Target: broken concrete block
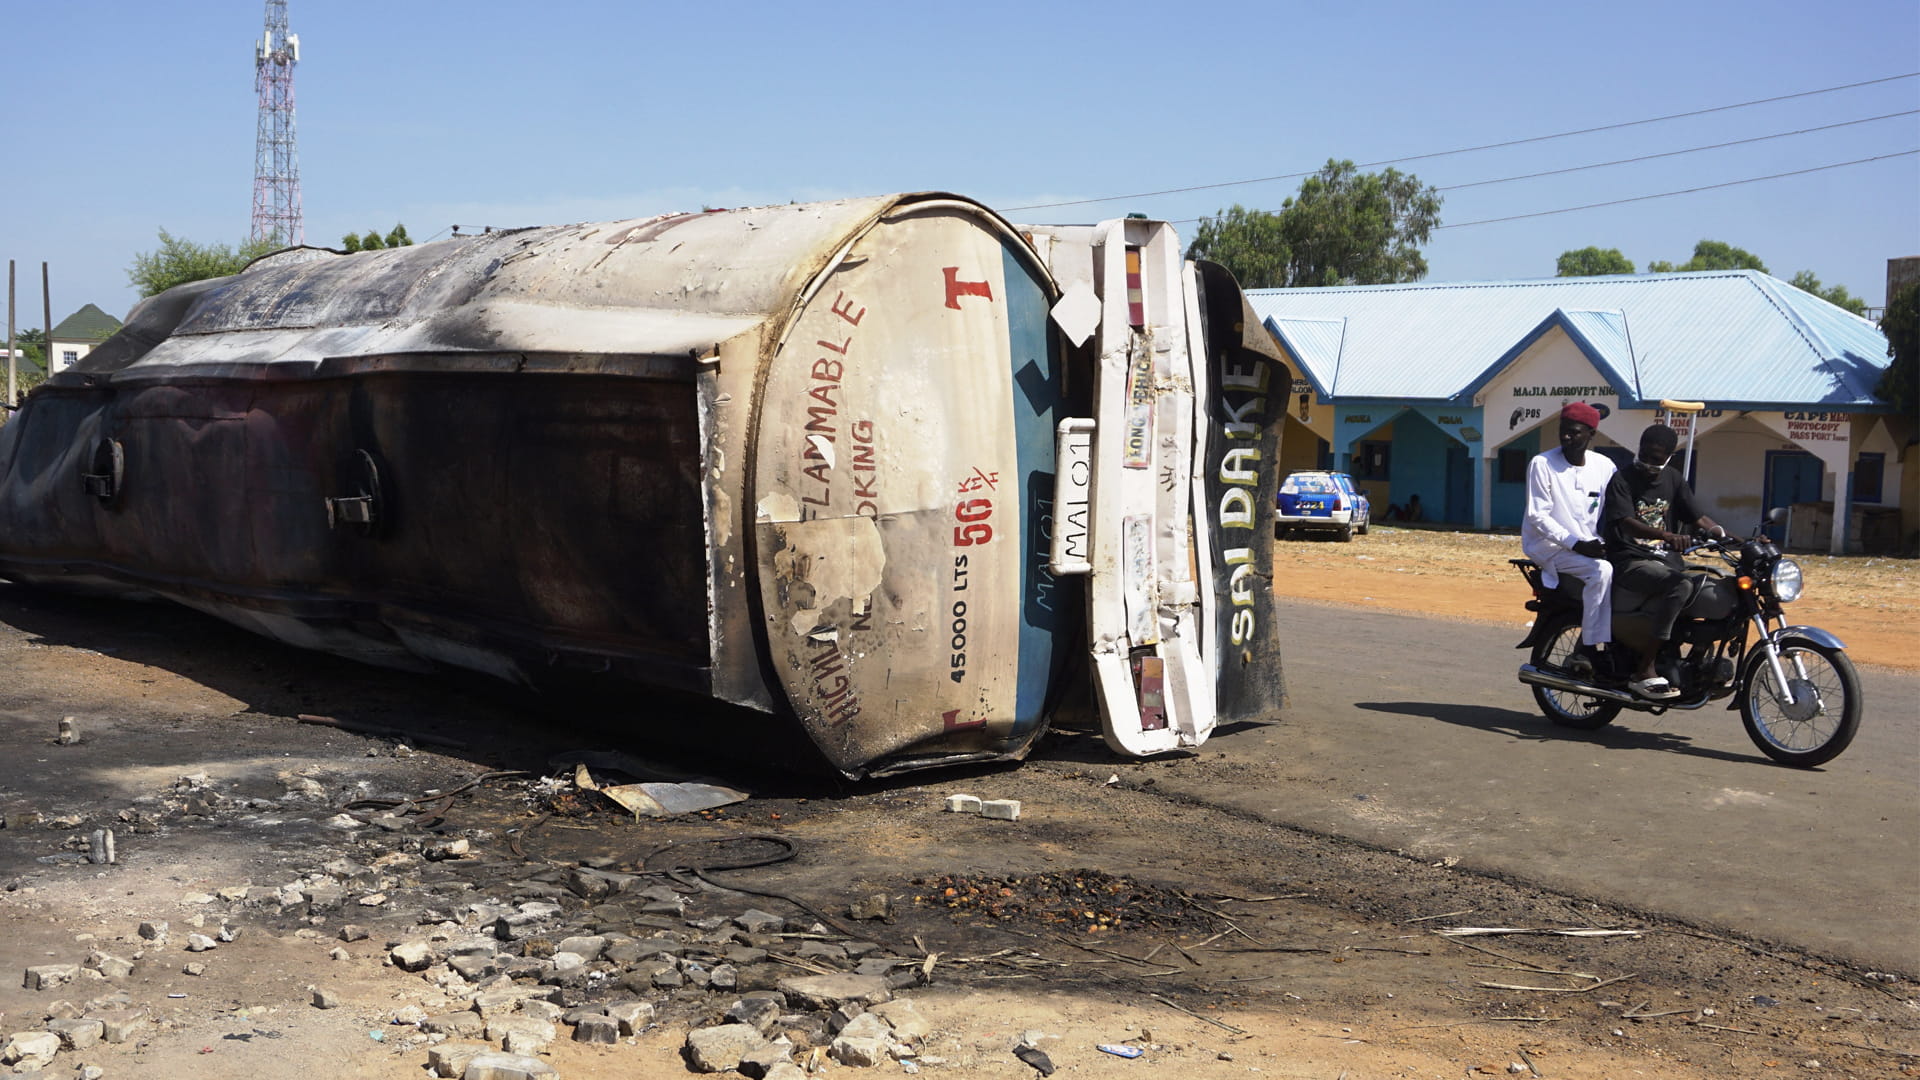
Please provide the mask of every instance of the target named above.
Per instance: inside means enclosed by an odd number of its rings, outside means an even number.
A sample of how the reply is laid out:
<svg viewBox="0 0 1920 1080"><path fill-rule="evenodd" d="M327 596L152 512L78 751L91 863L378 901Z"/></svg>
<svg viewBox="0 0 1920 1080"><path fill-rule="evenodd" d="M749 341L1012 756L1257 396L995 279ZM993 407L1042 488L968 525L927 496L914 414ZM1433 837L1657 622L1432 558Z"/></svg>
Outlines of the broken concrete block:
<svg viewBox="0 0 1920 1080"><path fill-rule="evenodd" d="M91 834L89 846L88 862L97 865L109 865L117 862L117 853L115 836L111 829L95 829Z"/></svg>
<svg viewBox="0 0 1920 1080"><path fill-rule="evenodd" d="M533 1056L545 1053L553 1040L532 1031L515 1031L507 1033L503 1041L503 1049L509 1054Z"/></svg>
<svg viewBox="0 0 1920 1080"><path fill-rule="evenodd" d="M510 1015L487 1020L485 1026L485 1037L491 1042L505 1043L516 1042L523 1047L543 1047L553 1042L557 1035L557 1030L554 1024L523 1015ZM524 1049L516 1052L539 1052Z"/></svg>
<svg viewBox="0 0 1920 1080"><path fill-rule="evenodd" d="M332 1009L341 1006L341 1000L337 992L329 988L316 987L311 989L311 1003L315 1008L324 1009Z"/></svg>
<svg viewBox="0 0 1920 1080"><path fill-rule="evenodd" d="M721 1072L736 1068L744 1056L764 1043L761 1033L750 1025L737 1023L693 1030L689 1033L686 1043L687 1061L699 1072Z"/></svg>
<svg viewBox="0 0 1920 1080"><path fill-rule="evenodd" d="M932 1028L927 1019L918 1012L912 1000L903 998L872 1005L871 1013L882 1018L890 1025L895 1039L916 1044L922 1042L931 1034Z"/></svg>
<svg viewBox="0 0 1920 1080"><path fill-rule="evenodd" d="M981 803L980 813L986 818L1011 821L1019 818L1021 803L1017 800L1005 799L1007 800L986 800Z"/></svg>
<svg viewBox="0 0 1920 1080"><path fill-rule="evenodd" d="M165 921L143 921L138 928L138 935L143 939L159 943L164 943L168 936L169 924Z"/></svg>
<svg viewBox="0 0 1920 1080"><path fill-rule="evenodd" d="M605 1013L617 1022L621 1036L638 1035L654 1022L655 1006L647 1002L628 1002L608 1006Z"/></svg>
<svg viewBox="0 0 1920 1080"><path fill-rule="evenodd" d="M183 967L183 973L190 976L199 977L204 975L207 969L205 963L195 962L190 962Z"/></svg>
<svg viewBox="0 0 1920 1080"><path fill-rule="evenodd" d="M95 1018L102 1023L102 1038L105 1043L117 1044L135 1041L148 1023L148 1018L142 1011L123 1009L99 1014Z"/></svg>
<svg viewBox="0 0 1920 1080"><path fill-rule="evenodd" d="M847 1021L838 1034L842 1038L890 1040L893 1033L890 1025L885 1018L871 1012L863 1012Z"/></svg>
<svg viewBox="0 0 1920 1080"><path fill-rule="evenodd" d="M862 921L883 920L891 916L891 900L886 894L875 894L849 905L849 918Z"/></svg>
<svg viewBox="0 0 1920 1080"><path fill-rule="evenodd" d="M708 985L714 990L733 990L739 986L738 971L732 964L722 963L714 966L708 973Z"/></svg>
<svg viewBox="0 0 1920 1080"><path fill-rule="evenodd" d="M57 1036L63 1048L73 1050L85 1050L97 1045L103 1040L104 1026L102 1021L95 1019L61 1019L50 1022L47 1026L47 1031Z"/></svg>
<svg viewBox="0 0 1920 1080"><path fill-rule="evenodd" d="M482 1035L485 1027L485 1020L480 1014L470 1011L431 1015L419 1023L421 1031L428 1034L437 1034L452 1037L473 1037Z"/></svg>
<svg viewBox="0 0 1920 1080"><path fill-rule="evenodd" d="M432 1075L443 1080L458 1080L463 1077L468 1064L479 1056L493 1052L489 1046L467 1043L444 1043L428 1048L428 1067Z"/></svg>
<svg viewBox="0 0 1920 1080"><path fill-rule="evenodd" d="M760 1080L809 1080L808 1075L802 1067L790 1061L775 1063L764 1075Z"/></svg>
<svg viewBox="0 0 1920 1080"><path fill-rule="evenodd" d="M27 990L46 990L68 983L79 977L80 966L71 964L55 964L25 968L23 984Z"/></svg>
<svg viewBox="0 0 1920 1080"><path fill-rule="evenodd" d="M471 847L470 841L464 838L455 838L432 841L423 848L422 854L430 861L441 861L465 857L470 853Z"/></svg>
<svg viewBox="0 0 1920 1080"><path fill-rule="evenodd" d="M741 1058L737 1069L748 1078L764 1078L778 1065L790 1062L794 1045L788 1040L782 1037L750 1051Z"/></svg>
<svg viewBox="0 0 1920 1080"><path fill-rule="evenodd" d="M487 1052L470 1058L462 1073L462 1080L558 1080L559 1074L554 1067L536 1057L509 1053Z"/></svg>
<svg viewBox="0 0 1920 1080"><path fill-rule="evenodd" d="M850 1038L843 1035L834 1039L829 1049L829 1057L840 1064L858 1067L873 1067L889 1060L887 1039L881 1038Z"/></svg>
<svg viewBox="0 0 1920 1080"><path fill-rule="evenodd" d="M982 801L979 797L967 794L956 794L945 797L945 811L959 813L971 813L976 814L981 812Z"/></svg>
<svg viewBox="0 0 1920 1080"><path fill-rule="evenodd" d="M470 982L477 982L493 974L499 968L496 960L492 955L474 954L453 956L449 961L449 967Z"/></svg>
<svg viewBox="0 0 1920 1080"><path fill-rule="evenodd" d="M579 1042L609 1045L617 1044L620 1035L620 1023L612 1017L604 1015L594 1016L584 1016L574 1028L573 1040Z"/></svg>
<svg viewBox="0 0 1920 1080"><path fill-rule="evenodd" d="M417 972L424 970L433 964L437 958L435 950L430 943L419 941L408 941L395 946L390 952L393 963L404 971Z"/></svg>
<svg viewBox="0 0 1920 1080"><path fill-rule="evenodd" d="M45 1031L14 1033L0 1047L0 1064L16 1066L16 1071L25 1072L45 1065L51 1062L59 1051L61 1043L58 1035ZM23 1069L17 1066L28 1066Z"/></svg>
<svg viewBox="0 0 1920 1080"><path fill-rule="evenodd" d="M777 934L785 929L786 921L781 917L755 909L750 909L733 919L734 924L750 934Z"/></svg>
<svg viewBox="0 0 1920 1080"><path fill-rule="evenodd" d="M799 976L780 980L778 986L791 1000L813 1009L830 1009L849 1002L867 1006L890 1000L893 994L882 977L848 974Z"/></svg>
<svg viewBox="0 0 1920 1080"><path fill-rule="evenodd" d="M564 938L557 944L555 951L576 954L588 962L602 957L608 941L603 935L592 935L590 936L575 936Z"/></svg>
<svg viewBox="0 0 1920 1080"><path fill-rule="evenodd" d="M569 872L566 884L569 891L586 900L599 900L631 889L640 879L636 876L578 867Z"/></svg>
<svg viewBox="0 0 1920 1080"><path fill-rule="evenodd" d="M778 1001L765 998L746 998L733 1003L724 1015L727 1022L752 1025L760 1033L765 1034L770 1030L774 1022L784 1010L784 1006Z"/></svg>
<svg viewBox="0 0 1920 1080"><path fill-rule="evenodd" d="M345 924L340 929L338 935L341 941L354 942L365 940L370 937L370 933L365 927L354 924Z"/></svg>
<svg viewBox="0 0 1920 1080"><path fill-rule="evenodd" d="M202 934L191 934L188 936L187 947L188 951L197 953L211 950L217 947L219 943L212 938Z"/></svg>
<svg viewBox="0 0 1920 1080"><path fill-rule="evenodd" d="M775 1022L772 1032L799 1045L809 1047L824 1047L830 1043L832 1034L825 1016L819 1013L808 1012L782 1014Z"/></svg>
<svg viewBox="0 0 1920 1080"><path fill-rule="evenodd" d="M99 972L106 978L121 978L131 974L134 965L131 961L96 950L89 954L85 966Z"/></svg>

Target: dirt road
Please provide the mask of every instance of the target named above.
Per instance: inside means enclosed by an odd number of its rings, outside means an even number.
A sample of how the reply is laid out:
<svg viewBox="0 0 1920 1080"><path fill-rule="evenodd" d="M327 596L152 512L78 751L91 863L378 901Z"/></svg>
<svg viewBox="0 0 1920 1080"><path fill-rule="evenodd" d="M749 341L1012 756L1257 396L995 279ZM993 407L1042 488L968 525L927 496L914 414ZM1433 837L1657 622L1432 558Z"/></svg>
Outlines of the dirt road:
<svg viewBox="0 0 1920 1080"><path fill-rule="evenodd" d="M659 1009L653 1026L610 1047L571 1042L565 1022L540 1056L565 1077L685 1075L687 1031L716 1021L748 987L877 959L933 1028L905 1064L823 1066L836 1075L1038 1076L1012 1049L1027 1032L1064 1075L1335 1077L1913 1075L1920 1038L1914 974L1870 972L1251 819L1157 789L1287 783L1211 750L1152 762L1120 763L1084 733L1052 736L1026 765L847 788L737 770L721 778L754 791L749 802L665 821L637 821L566 782L565 754L633 743L621 718L462 684L397 676L281 648L178 609L75 600L0 586L0 928L0 1033L44 1031L58 1017L132 1013L128 1041L62 1050L47 1068L63 1077L85 1062L113 1077L253 1077L297 1061L320 1076L418 1078L433 1048L473 1042L468 997L487 980L534 988L559 1000L513 1013L524 1022L612 996L644 998ZM635 984L637 961L594 960L571 986L549 960L565 932L681 946L670 975ZM649 872L650 852L743 836L791 858L748 869L672 875ZM1310 586L1301 558L1393 563L1377 534L1348 545L1287 545L1281 587L1297 596ZM556 906L537 936L490 943L485 975L459 950L525 903ZM1015 822L944 813L943 797L958 792L1022 802ZM723 921L757 908L788 920L786 934L748 934ZM1435 576L1411 571L1352 580L1416 605L1437 592L1370 584ZM71 983L29 990L27 968L76 965ZM580 868L632 874L617 894L597 895ZM95 829L116 831L117 862L86 862ZM432 962L409 974L391 946L423 943ZM889 918L854 922L849 907L884 894ZM304 714L381 729L372 736L299 721ZM61 717L75 717L77 743L55 744ZM1443 937L1467 926L1532 932ZM790 1000L801 1043L813 1022ZM140 926L164 921L165 941L142 937ZM643 716L686 727L701 716ZM1097 1047L1140 1048L1131 1061ZM471 853L438 860L459 839Z"/></svg>

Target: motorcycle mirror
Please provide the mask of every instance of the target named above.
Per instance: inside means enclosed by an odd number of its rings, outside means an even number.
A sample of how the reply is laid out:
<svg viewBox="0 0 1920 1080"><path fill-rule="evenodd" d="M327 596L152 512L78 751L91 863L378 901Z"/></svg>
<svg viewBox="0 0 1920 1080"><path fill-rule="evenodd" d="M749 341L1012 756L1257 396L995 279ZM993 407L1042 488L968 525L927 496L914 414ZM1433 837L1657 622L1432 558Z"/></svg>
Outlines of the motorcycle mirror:
<svg viewBox="0 0 1920 1080"><path fill-rule="evenodd" d="M1784 507L1774 507L1768 511L1765 517L1766 524L1778 524L1785 521L1788 516L1788 510Z"/></svg>

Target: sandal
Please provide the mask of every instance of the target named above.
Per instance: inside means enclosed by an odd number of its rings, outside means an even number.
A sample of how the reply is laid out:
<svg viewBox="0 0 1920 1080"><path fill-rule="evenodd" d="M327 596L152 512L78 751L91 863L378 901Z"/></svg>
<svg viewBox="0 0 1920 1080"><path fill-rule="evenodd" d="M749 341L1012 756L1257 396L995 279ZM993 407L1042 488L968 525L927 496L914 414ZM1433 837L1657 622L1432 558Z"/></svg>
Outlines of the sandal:
<svg viewBox="0 0 1920 1080"><path fill-rule="evenodd" d="M1644 680L1630 681L1627 688L1637 696L1650 700L1665 700L1680 696L1680 692L1663 677L1655 676Z"/></svg>

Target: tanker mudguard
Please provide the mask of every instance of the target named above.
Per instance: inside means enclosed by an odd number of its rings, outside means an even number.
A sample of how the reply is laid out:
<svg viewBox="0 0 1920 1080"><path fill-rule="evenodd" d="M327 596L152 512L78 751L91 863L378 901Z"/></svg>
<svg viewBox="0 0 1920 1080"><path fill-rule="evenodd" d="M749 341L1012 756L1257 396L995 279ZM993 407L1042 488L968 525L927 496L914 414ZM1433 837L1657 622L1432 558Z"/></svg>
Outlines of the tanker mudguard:
<svg viewBox="0 0 1920 1080"><path fill-rule="evenodd" d="M141 302L117 335L33 392L0 430L0 576L20 583L166 597L284 642L390 667L476 670L523 685L653 688L739 705L804 736L831 768L850 776L1025 755L1053 719L1098 714L1115 748L1139 755L1199 744L1218 719L1271 715L1282 698L1271 542L1279 424L1290 373L1226 270L1181 261L1170 226L1137 220L1026 234L980 204L939 192L518 230L355 254L297 247L259 259L235 276L184 285ZM1050 557L1059 528L1087 547L1084 569L1057 573ZM642 745L664 710L636 705L622 718ZM1087 454L1062 462L1062 422L1079 429Z"/></svg>

